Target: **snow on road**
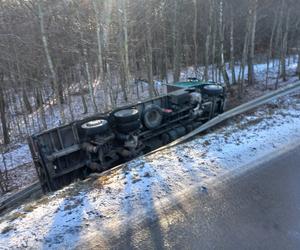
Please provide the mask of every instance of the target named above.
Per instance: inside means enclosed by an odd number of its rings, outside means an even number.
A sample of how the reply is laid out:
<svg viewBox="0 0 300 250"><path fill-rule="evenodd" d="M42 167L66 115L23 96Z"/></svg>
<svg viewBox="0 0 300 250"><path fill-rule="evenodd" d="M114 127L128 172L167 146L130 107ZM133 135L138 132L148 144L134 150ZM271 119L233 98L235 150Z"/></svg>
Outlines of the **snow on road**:
<svg viewBox="0 0 300 250"><path fill-rule="evenodd" d="M300 139L300 93L292 96L283 98L262 107L253 113L241 116L232 120L222 127L209 134L197 138L192 141L167 150L139 158L132 161L104 176L92 176L89 180L78 182L62 190L44 197L35 202L24 205L1 218L0 225L0 248L5 249L19 248L50 249L57 249L72 248L79 245L81 240L91 238L96 232L104 239L110 236L110 232L126 229L129 221L140 213L155 217L157 204L163 199L173 197L177 193L190 187L201 185L205 188L208 182L213 180L223 174L249 164L257 159L267 156L276 151L280 150L286 145L294 143Z"/></svg>

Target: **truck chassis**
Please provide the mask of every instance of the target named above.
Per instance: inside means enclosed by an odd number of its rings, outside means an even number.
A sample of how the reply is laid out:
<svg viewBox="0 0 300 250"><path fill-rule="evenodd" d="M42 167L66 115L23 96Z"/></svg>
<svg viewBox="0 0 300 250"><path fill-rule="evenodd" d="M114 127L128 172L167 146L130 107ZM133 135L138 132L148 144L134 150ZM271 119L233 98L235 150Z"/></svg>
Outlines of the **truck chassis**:
<svg viewBox="0 0 300 250"><path fill-rule="evenodd" d="M80 120L30 136L28 140L34 163L43 192L55 191L69 184L79 178L84 178L92 172L102 172L136 157L142 155L169 143L186 134L215 116L223 112L226 98L225 90L220 84L202 84L199 88L178 88L165 95L132 105L125 106L104 114L99 114Z"/></svg>

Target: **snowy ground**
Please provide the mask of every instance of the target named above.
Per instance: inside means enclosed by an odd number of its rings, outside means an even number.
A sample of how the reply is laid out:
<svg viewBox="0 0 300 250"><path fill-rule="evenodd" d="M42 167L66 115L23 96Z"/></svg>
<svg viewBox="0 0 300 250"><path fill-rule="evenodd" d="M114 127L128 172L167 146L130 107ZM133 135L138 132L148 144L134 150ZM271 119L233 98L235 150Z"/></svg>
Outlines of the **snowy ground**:
<svg viewBox="0 0 300 250"><path fill-rule="evenodd" d="M126 229L130 220L137 217L137 214L145 213L149 216L156 216L157 208L162 201L174 197L177 193L194 186L202 186L203 190L209 192L209 183L224 174L250 164L259 159L281 150L287 145L299 142L300 136L300 92L291 96L284 97L260 108L254 112L235 118L222 127L204 136L200 136L192 141L167 150L139 158L104 176L93 176L88 180L76 183L62 190L44 197L37 201L22 206L1 218L0 225L0 248L9 249L13 248L56 249L72 248L79 245L82 240L91 239L96 234L104 239L110 236L110 232Z"/></svg>
<svg viewBox="0 0 300 250"><path fill-rule="evenodd" d="M27 141L18 140L13 142L7 152L0 154L0 170L4 171L4 161L7 169L12 169L29 163L32 161L30 152L26 142ZM259 82L258 89L254 95L249 97L251 99L256 97L265 91L264 87L265 83L265 75L267 66L265 62L254 66L256 79ZM82 114L83 108L80 96L76 95L73 95L69 98L72 98L73 107L73 111L76 115L76 119L85 117L93 113L92 107L92 103L88 95L86 97L87 104L89 108L89 112L86 114ZM283 83L280 79L279 85L288 84L297 81L298 77L294 76L297 68L297 56L291 56L286 60L287 70L289 77L288 81ZM131 103L148 98L148 85L145 83L139 83L139 99L137 96L137 92L136 85L131 86L130 89L131 89L129 99ZM59 110L55 106L53 111L49 107L49 105L45 105L46 114L48 129L60 125ZM188 67L183 69L181 73L180 79L184 80L188 77L201 77L203 74L204 68L200 67L195 71L194 67ZM270 88L275 84L279 60L275 60L270 63L270 70L268 83ZM98 82L94 82L94 86L97 105L103 111L103 92ZM39 117L38 112L35 112L28 116L28 122L31 122L35 124L29 133L30 134L39 131L38 124ZM167 91L164 85L166 81L155 81L155 87L161 95ZM76 84L70 88L70 93L78 93L80 87ZM121 92L118 96L118 106L125 105ZM21 130L22 130L25 136L27 132L25 127L24 121L20 121ZM65 110L67 119L71 121L71 117L69 110L66 105ZM168 81L173 82L173 75L171 70L168 75ZM238 79L239 69L239 65L236 65L235 69L236 77ZM229 69L229 64L226 65L230 79L231 77L231 73ZM209 71L210 75L210 79L212 79L211 67ZM18 133L17 128L11 133ZM247 76L247 66L245 69L245 76ZM12 134L12 139L18 138ZM246 98L244 101L250 100ZM13 109L9 112L13 113ZM222 78L218 80L222 81Z"/></svg>

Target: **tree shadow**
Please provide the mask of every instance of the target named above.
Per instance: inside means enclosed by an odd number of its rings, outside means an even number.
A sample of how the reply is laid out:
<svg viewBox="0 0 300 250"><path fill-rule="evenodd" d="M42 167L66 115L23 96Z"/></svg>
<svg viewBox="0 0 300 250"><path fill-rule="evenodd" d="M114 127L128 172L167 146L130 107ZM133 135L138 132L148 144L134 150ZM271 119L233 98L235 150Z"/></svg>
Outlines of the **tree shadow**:
<svg viewBox="0 0 300 250"><path fill-rule="evenodd" d="M62 200L57 209L51 225L46 235L43 240L43 245L42 249L65 248L70 248L74 247L79 241L82 227L83 217L83 211L85 210L87 199L83 199L85 197L79 194L79 195L69 197Z"/></svg>
<svg viewBox="0 0 300 250"><path fill-rule="evenodd" d="M123 210L129 219L133 219L134 215L140 212L145 215L138 229L127 223L125 233L122 237L122 242L116 244L122 249L133 249L142 247L156 249L162 249L166 248L168 236L160 224L160 219L164 216L161 211L161 207L159 212L155 204L159 199L159 195L154 188L151 187L155 180L168 195L166 198L175 199L171 194L171 189L165 181L165 179L156 172L156 174L154 178L148 175L149 166L145 167L133 167L130 169L124 170L126 175L126 183L124 191L125 197L122 204ZM187 214L184 208L179 202L175 202L174 207L182 216L187 217ZM137 180L131 169L137 170L136 175L138 176L142 176L142 178ZM138 195L134 197L133 192ZM143 234L137 237L138 233ZM131 220L126 221L130 222Z"/></svg>

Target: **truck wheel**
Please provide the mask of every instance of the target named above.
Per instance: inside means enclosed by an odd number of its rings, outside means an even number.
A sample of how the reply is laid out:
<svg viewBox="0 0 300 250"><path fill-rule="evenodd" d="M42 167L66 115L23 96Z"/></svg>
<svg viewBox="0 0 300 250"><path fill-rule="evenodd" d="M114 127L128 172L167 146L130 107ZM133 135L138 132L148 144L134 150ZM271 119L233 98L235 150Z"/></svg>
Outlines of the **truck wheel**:
<svg viewBox="0 0 300 250"><path fill-rule="evenodd" d="M163 114L161 108L157 105L151 104L153 105L146 106L143 113L143 122L146 128L150 129L150 130L158 128L161 124L163 119Z"/></svg>
<svg viewBox="0 0 300 250"><path fill-rule="evenodd" d="M191 125L187 125L186 128L186 132L189 133L192 131L193 131L193 126Z"/></svg>
<svg viewBox="0 0 300 250"><path fill-rule="evenodd" d="M223 87L219 85L215 84L208 84L210 85L205 85L202 90L202 93L212 96L218 96L223 93Z"/></svg>
<svg viewBox="0 0 300 250"><path fill-rule="evenodd" d="M130 109L126 109L115 112L113 115L116 121L117 122L124 123L131 122L135 121L139 119L139 113L138 109L132 108Z"/></svg>
<svg viewBox="0 0 300 250"><path fill-rule="evenodd" d="M186 133L187 132L185 127L181 126L179 128L178 126L175 130L178 138L179 137L184 136Z"/></svg>
<svg viewBox="0 0 300 250"><path fill-rule="evenodd" d="M164 145L168 144L170 141L170 136L166 133L164 133L163 135L162 133L161 140L163 144Z"/></svg>
<svg viewBox="0 0 300 250"><path fill-rule="evenodd" d="M177 139L178 137L176 130L175 129L168 132L168 134L169 136L171 141L173 141Z"/></svg>
<svg viewBox="0 0 300 250"><path fill-rule="evenodd" d="M93 120L85 123L81 125L81 127L85 133L86 135L90 136L98 134L102 134L106 132L108 130L109 126L107 120L101 119L97 119L99 120Z"/></svg>
<svg viewBox="0 0 300 250"><path fill-rule="evenodd" d="M120 132L125 133L134 131L139 129L141 125L141 124L140 120L136 120L136 121L129 122L121 124L118 124L117 126L117 130Z"/></svg>

